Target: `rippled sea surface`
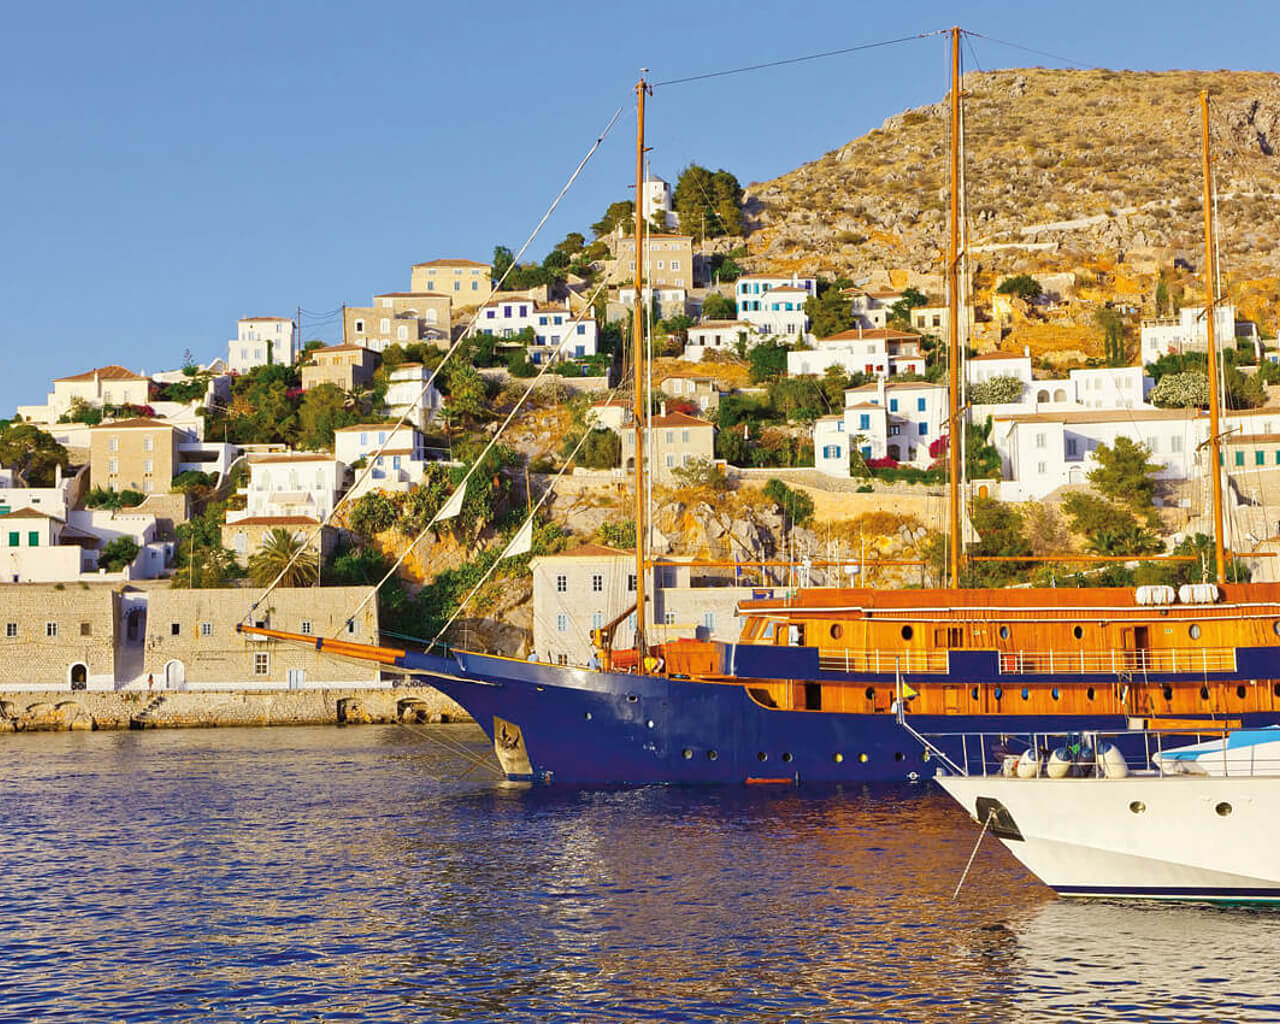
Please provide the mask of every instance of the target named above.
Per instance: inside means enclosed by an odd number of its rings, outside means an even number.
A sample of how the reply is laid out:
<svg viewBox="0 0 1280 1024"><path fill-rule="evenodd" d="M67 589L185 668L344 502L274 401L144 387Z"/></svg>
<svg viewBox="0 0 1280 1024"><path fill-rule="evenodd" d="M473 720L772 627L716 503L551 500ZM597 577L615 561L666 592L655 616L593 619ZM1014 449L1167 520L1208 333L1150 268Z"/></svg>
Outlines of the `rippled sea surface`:
<svg viewBox="0 0 1280 1024"><path fill-rule="evenodd" d="M535 790L496 782L437 740L487 755L482 734L469 726L433 726L13 735L1 738L0 1021L1049 1021L1074 1020L1205 1021L1280 1020L1280 911L1062 903L1032 880L997 842L984 842L958 900L950 898L977 838L972 822L935 788Z"/></svg>

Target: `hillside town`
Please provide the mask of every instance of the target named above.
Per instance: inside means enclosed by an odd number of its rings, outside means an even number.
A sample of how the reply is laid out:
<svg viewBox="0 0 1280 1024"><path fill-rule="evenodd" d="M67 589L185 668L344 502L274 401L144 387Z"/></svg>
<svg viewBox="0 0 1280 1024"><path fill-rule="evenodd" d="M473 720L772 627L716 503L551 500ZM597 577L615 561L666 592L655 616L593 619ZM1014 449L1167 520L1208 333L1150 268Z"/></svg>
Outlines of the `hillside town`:
<svg viewBox="0 0 1280 1024"><path fill-rule="evenodd" d="M59 689L141 689L390 685L394 676L235 634L237 620L307 633L426 642L451 623L450 640L565 664L588 664L591 632L624 615L634 584L634 525L626 510L636 437L628 362L637 252L628 202L612 205L591 239L573 232L540 264L518 265L502 246L490 261L441 256L409 267L407 286L341 309L339 337L304 340L301 316L246 315L214 356L149 373L114 362L57 376L41 402L19 406L0 436L0 493L7 609L5 680ZM705 229L724 204L699 211L701 234L678 232L691 221L667 182L649 172L641 216L654 227L641 251L654 354L647 439L657 502L652 621L659 637L736 638L738 600L798 584L928 583L933 568L892 572L871 564L880 555L939 562L949 409L945 380L948 315L939 279L880 265L852 278L812 268L771 270L729 223ZM1040 556L1078 551L1135 558L1096 573L1041 561L984 569L973 581L1003 586L1048 577L1072 585L1142 581L1168 569L1139 563L1141 555L1206 549L1207 321L1190 288L1171 298L1163 277L1149 301L1099 304L1071 272L995 274L971 289L964 315L966 545L985 554ZM1266 512L1280 474L1280 353L1258 326L1221 304L1214 325L1224 344L1226 467L1232 548L1263 551L1280 532L1280 514ZM1017 342L1020 327L1063 321L1095 322L1101 354L1052 359ZM491 576L498 550L557 478L526 555ZM484 460L455 516L437 515L476 459ZM710 554L731 566L712 572L688 564ZM488 588L470 609L459 604L477 580ZM783 555L801 567L782 571L757 564Z"/></svg>

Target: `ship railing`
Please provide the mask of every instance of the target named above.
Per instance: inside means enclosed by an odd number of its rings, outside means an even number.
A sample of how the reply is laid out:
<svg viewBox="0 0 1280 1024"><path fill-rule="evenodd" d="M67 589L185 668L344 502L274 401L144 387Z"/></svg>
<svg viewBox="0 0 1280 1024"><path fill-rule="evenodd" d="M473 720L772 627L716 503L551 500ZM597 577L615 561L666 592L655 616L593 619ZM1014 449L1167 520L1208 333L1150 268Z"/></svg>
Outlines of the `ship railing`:
<svg viewBox="0 0 1280 1024"><path fill-rule="evenodd" d="M891 650L869 649L841 649L821 648L819 654L819 668L824 671L852 673L891 673L898 672L906 674L932 673L945 674L949 669L949 659L947 650L914 650L907 648Z"/></svg>
<svg viewBox="0 0 1280 1024"><path fill-rule="evenodd" d="M1236 650L1232 648L1167 648L1157 649L1014 651L1000 652L1000 672L1015 674L1094 674L1117 675L1136 672L1179 673L1229 672L1236 670Z"/></svg>
<svg viewBox="0 0 1280 1024"><path fill-rule="evenodd" d="M1256 746L1230 747L1226 741L1231 729L1224 727L1190 726L1107 731L1102 730L1019 732L920 733L908 726L909 730L929 753L928 760L940 760L951 773L965 776L1007 775L1014 771L1013 762L1028 750L1039 756L1039 767L1033 777L1046 777L1046 760L1052 752L1065 749L1073 759L1067 776L1107 776L1106 757L1098 753L1114 743L1125 760L1127 770L1166 776L1280 776L1280 757ZM1220 741L1223 750L1206 751L1195 764L1189 766L1181 759L1160 757L1181 747Z"/></svg>

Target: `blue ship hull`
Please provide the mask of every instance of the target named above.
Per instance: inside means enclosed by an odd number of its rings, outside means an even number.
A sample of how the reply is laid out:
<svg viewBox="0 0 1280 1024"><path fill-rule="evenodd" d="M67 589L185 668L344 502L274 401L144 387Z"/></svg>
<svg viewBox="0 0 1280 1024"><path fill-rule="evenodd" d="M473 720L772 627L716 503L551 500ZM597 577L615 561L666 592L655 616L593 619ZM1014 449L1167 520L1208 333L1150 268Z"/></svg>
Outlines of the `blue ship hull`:
<svg viewBox="0 0 1280 1024"><path fill-rule="evenodd" d="M409 653L402 664L461 704L498 745L517 734L528 764L507 776L547 783L590 784L717 784L753 782L814 783L906 781L933 775L938 765L896 715L769 709L752 700L744 685L709 683L685 679L592 671L460 652L454 660ZM911 729L930 736L953 761L975 757L972 734L1025 734L1032 731L1126 730L1128 716L1113 713L1088 715L910 715ZM1246 725L1274 724L1280 715L1256 714L1242 716ZM962 745L961 733L969 734L967 750Z"/></svg>

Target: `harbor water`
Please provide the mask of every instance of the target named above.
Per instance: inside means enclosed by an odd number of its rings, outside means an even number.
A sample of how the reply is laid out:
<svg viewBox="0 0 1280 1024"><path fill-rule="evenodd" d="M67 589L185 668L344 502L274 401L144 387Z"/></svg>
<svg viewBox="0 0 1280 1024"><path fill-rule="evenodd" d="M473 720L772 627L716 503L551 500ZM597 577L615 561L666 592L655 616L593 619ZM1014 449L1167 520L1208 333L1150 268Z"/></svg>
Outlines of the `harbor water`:
<svg viewBox="0 0 1280 1024"><path fill-rule="evenodd" d="M1 741L3 885L0 889L0 1021L1059 1021L1260 1021L1280 1018L1273 968L1280 953L1280 913L1242 908L1067 903L1056 899L989 838L981 845L958 900L951 897L977 838L977 827L932 784L881 788L534 789L505 784L459 752L487 757L484 737L474 726L243 729L11 735Z"/></svg>

